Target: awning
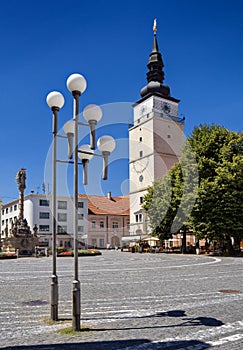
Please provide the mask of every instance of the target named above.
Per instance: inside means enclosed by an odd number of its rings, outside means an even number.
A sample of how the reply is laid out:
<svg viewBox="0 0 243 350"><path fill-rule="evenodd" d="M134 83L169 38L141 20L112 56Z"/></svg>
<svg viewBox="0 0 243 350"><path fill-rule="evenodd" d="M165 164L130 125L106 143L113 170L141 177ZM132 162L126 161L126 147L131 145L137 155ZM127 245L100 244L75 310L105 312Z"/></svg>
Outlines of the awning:
<svg viewBox="0 0 243 350"><path fill-rule="evenodd" d="M160 241L159 238L155 237L148 237L141 240L145 241Z"/></svg>
<svg viewBox="0 0 243 350"><path fill-rule="evenodd" d="M122 242L141 242L139 241L143 240L143 236L146 237L148 236L146 235L130 235L132 236L128 236L122 237Z"/></svg>

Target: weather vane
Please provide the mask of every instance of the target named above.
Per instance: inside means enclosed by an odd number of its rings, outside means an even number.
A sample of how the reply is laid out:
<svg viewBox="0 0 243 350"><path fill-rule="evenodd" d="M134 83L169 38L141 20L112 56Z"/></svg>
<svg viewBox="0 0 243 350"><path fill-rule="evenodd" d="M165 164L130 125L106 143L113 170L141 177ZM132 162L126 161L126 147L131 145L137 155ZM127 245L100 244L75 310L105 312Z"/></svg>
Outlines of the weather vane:
<svg viewBox="0 0 243 350"><path fill-rule="evenodd" d="M154 35L156 35L157 29L157 19L154 19L153 29L154 33Z"/></svg>

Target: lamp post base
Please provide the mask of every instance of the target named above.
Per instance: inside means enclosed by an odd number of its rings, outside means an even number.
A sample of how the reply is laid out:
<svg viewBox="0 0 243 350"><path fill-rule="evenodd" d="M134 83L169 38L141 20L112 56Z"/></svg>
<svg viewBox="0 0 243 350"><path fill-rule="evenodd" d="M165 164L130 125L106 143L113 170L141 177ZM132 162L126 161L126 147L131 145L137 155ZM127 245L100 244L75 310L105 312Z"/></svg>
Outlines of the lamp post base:
<svg viewBox="0 0 243 350"><path fill-rule="evenodd" d="M72 321L72 325L73 331L80 331L80 283L78 280L74 280L73 283L73 289L72 294L73 300L72 306L73 304Z"/></svg>
<svg viewBox="0 0 243 350"><path fill-rule="evenodd" d="M51 319L55 321L59 320L58 319L58 279L56 275L52 275L51 280Z"/></svg>

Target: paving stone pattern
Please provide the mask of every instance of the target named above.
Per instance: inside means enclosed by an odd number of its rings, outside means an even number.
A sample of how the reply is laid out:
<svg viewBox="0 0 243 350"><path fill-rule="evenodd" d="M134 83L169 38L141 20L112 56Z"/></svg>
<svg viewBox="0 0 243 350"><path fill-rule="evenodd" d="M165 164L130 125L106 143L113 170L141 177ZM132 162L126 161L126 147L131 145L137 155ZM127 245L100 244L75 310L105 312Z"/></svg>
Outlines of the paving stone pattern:
<svg viewBox="0 0 243 350"><path fill-rule="evenodd" d="M21 350L39 349L48 350L57 349L74 350L78 349L141 350L155 349L182 350L218 349L243 350L243 259L188 255L132 253L116 251L104 251L101 257L79 257L79 265L82 299L81 305L82 325L92 328L90 332L81 332L76 335L59 334L58 329L69 326L72 305L71 294L72 286L73 258L57 258L57 266L59 285L59 316L63 321L51 325L47 323L50 313L49 299L52 258L23 258L15 260L0 260L0 348Z"/></svg>

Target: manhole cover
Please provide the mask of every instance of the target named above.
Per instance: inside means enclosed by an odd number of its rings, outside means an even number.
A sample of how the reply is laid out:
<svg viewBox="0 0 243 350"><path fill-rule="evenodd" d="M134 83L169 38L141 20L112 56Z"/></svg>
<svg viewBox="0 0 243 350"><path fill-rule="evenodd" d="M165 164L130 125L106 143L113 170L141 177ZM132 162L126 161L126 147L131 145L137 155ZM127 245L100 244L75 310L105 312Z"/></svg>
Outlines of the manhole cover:
<svg viewBox="0 0 243 350"><path fill-rule="evenodd" d="M243 293L239 290L225 289L227 290L219 290L220 294L221 293L236 294Z"/></svg>
<svg viewBox="0 0 243 350"><path fill-rule="evenodd" d="M21 303L24 305L31 306L35 306L44 305L48 304L48 302L43 300L31 300L33 301L28 301Z"/></svg>

